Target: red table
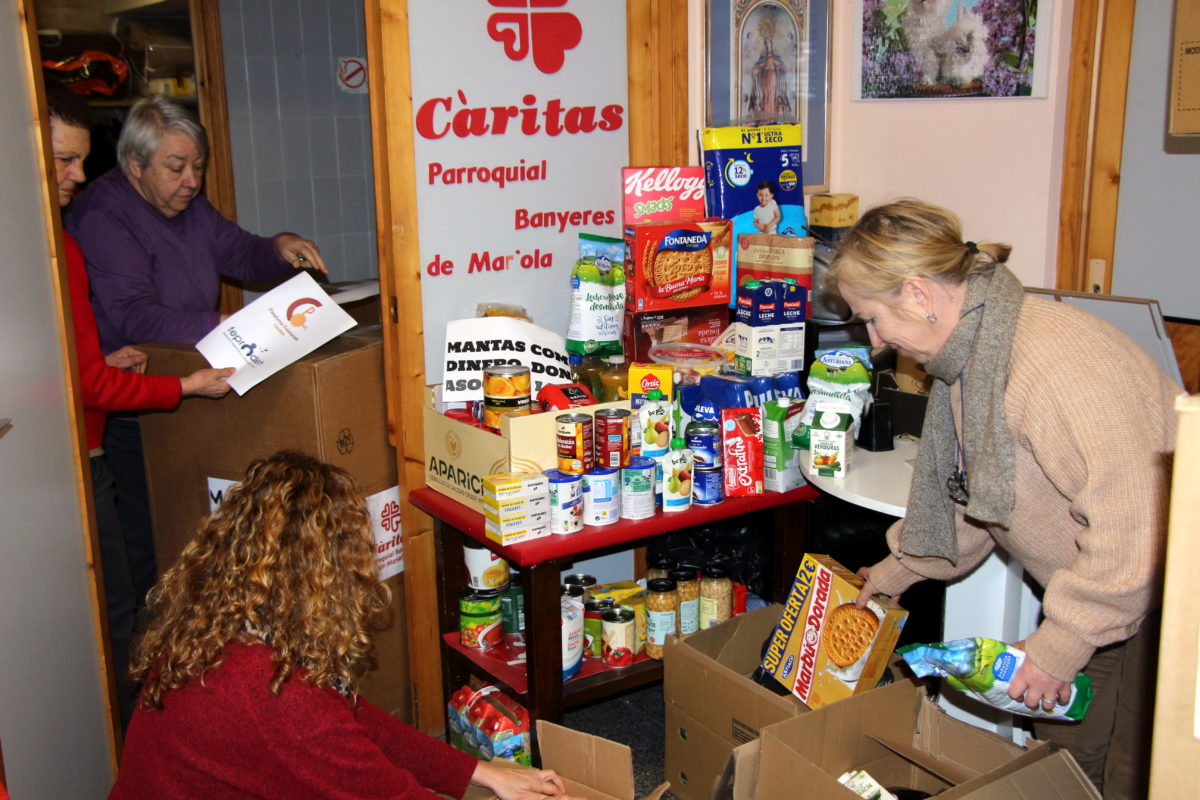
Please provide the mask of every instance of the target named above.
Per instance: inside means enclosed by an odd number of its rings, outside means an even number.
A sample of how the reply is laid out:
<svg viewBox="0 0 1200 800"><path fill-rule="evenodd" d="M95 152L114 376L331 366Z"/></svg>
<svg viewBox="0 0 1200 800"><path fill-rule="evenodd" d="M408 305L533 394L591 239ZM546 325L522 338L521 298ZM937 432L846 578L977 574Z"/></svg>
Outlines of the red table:
<svg viewBox="0 0 1200 800"><path fill-rule="evenodd" d="M604 668L597 659L585 658L582 673L564 684L562 677L560 597L560 572L568 562L643 545L651 538L675 531L766 510L774 510L773 599L783 601L803 553L807 515L800 507L820 494L808 484L786 493L768 493L754 497L730 499L716 506L696 506L687 512L660 513L646 520L626 520L604 527L585 526L579 533L550 536L509 546L499 546L486 537L482 514L428 487L410 492L411 503L432 517L437 545L440 629L442 633L443 703L474 674L488 678L525 705L533 719L562 722L563 710L662 678L661 661L646 660L618 670ZM458 592L468 583L462 549L463 536L472 538L520 569L525 608L526 664L516 665L459 645Z"/></svg>

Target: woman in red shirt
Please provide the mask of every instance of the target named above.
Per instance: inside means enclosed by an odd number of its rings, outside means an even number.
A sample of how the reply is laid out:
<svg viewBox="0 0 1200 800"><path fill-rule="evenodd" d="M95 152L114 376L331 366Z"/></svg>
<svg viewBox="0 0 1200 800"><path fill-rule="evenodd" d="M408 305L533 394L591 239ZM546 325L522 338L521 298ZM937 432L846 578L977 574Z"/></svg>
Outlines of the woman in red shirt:
<svg viewBox="0 0 1200 800"><path fill-rule="evenodd" d="M551 770L511 770L482 762L412 728L356 695L357 684L369 668L373 624L390 603L390 589L378 579L373 538L365 502L346 472L299 453L285 452L254 462L148 596L149 625L135 648L134 676L146 680L127 737L121 768L109 800L275 798L433 800L436 792L460 798L470 782L487 787L502 800L537 800L563 796L563 781Z"/></svg>

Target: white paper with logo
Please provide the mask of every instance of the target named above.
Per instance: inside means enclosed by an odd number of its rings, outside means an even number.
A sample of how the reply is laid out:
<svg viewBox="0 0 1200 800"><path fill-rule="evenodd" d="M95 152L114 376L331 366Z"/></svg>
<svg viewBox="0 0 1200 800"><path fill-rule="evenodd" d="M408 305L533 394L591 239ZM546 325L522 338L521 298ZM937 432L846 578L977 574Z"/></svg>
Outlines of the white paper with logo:
<svg viewBox="0 0 1200 800"><path fill-rule="evenodd" d="M302 272L283 284L271 290L228 318L195 345L213 368L235 367L237 371L227 379L232 388L240 395L270 376L354 326L356 321L327 295L309 274Z"/></svg>

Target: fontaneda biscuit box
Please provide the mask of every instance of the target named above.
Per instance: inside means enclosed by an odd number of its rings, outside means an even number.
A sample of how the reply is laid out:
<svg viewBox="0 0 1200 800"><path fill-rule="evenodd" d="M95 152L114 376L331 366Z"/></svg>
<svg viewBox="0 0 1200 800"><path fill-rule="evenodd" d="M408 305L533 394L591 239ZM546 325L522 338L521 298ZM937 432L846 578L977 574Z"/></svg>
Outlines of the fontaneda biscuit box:
<svg viewBox="0 0 1200 800"><path fill-rule="evenodd" d="M763 660L762 667L810 708L818 708L875 687L885 670L909 613L885 595L874 595L865 609L855 608L855 602L864 581L828 556L805 554Z"/></svg>
<svg viewBox="0 0 1200 800"><path fill-rule="evenodd" d="M626 306L629 311L641 312L726 304L731 300L730 264L732 245L730 221L723 219L708 218L699 220L646 223L626 226L624 233L626 253Z"/></svg>

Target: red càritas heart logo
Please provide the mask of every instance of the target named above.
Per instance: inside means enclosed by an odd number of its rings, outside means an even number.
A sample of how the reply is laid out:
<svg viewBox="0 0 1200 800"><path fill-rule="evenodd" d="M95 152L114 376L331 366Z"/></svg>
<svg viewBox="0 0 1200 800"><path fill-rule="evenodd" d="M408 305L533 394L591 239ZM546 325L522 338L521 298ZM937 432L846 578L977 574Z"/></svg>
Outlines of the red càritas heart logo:
<svg viewBox="0 0 1200 800"><path fill-rule="evenodd" d="M553 74L563 67L566 51L578 45L582 37L582 26L574 14L544 10L564 6L568 0L488 0L493 7L513 10L493 14L488 18L487 29L491 39L502 44L506 55L513 61L522 61L532 52L532 60L537 69L546 74Z"/></svg>

